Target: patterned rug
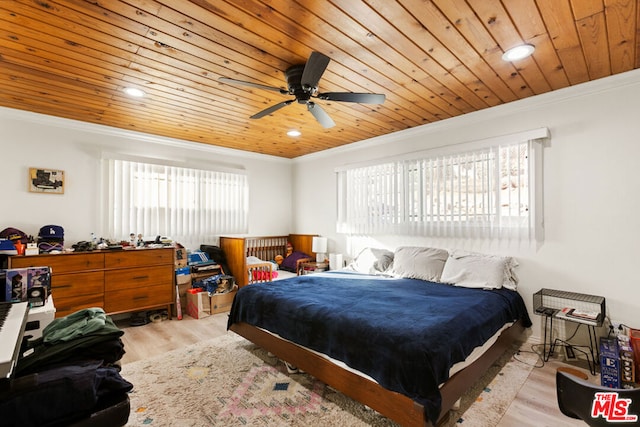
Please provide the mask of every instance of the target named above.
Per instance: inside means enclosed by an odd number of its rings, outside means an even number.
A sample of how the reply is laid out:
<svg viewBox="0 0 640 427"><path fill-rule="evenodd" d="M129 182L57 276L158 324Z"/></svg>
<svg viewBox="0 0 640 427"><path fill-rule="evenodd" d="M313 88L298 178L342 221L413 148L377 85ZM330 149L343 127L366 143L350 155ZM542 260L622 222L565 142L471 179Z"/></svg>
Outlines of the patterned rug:
<svg viewBox="0 0 640 427"><path fill-rule="evenodd" d="M122 376L135 385L131 395L131 414L127 426L173 427L230 426L397 426L393 422L306 374L288 374L283 363L238 335L231 332L221 337L148 359L123 365ZM447 426L489 426L497 424L529 374L532 366L512 359L514 350L505 354L462 399L460 409L452 414Z"/></svg>

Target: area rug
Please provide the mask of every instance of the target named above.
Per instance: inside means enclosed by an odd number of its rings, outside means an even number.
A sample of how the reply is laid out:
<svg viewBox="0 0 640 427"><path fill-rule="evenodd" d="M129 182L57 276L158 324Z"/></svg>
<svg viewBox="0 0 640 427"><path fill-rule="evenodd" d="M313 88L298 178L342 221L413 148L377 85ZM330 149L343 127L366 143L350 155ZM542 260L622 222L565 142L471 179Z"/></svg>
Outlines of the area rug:
<svg viewBox="0 0 640 427"><path fill-rule="evenodd" d="M122 376L135 385L130 395L131 413L127 426L174 427L231 426L397 426L393 422L308 375L299 373L289 374L282 362L240 336L230 332L226 335L152 358L123 365ZM529 374L531 367L513 359L515 348L503 356L462 398L460 409L454 412L446 425L489 426L497 424Z"/></svg>

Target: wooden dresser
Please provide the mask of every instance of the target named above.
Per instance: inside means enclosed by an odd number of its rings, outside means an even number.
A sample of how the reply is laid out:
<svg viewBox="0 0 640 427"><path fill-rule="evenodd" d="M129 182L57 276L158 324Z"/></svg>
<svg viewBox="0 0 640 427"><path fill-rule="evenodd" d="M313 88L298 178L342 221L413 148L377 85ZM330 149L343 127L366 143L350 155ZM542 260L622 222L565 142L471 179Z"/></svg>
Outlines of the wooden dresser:
<svg viewBox="0 0 640 427"><path fill-rule="evenodd" d="M21 268L41 266L49 266L52 271L51 285L56 311L56 317L62 317L81 309L92 307L101 307L109 314L147 310L157 308L166 308L171 317L171 306L174 301L174 248L160 248L113 251L102 251L48 255L44 254L28 256L13 256L9 258L9 268Z"/></svg>

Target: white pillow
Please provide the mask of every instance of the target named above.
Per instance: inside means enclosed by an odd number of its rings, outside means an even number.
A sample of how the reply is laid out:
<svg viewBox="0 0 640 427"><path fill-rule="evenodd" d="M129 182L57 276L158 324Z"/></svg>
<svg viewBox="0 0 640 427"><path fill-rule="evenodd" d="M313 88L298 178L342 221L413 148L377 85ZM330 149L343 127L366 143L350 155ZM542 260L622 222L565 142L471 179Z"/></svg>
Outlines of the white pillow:
<svg viewBox="0 0 640 427"><path fill-rule="evenodd" d="M394 261L391 273L395 276L406 278L414 278L427 281L440 282L443 268L448 257L448 250L425 247L399 247L394 254Z"/></svg>
<svg viewBox="0 0 640 427"><path fill-rule="evenodd" d="M347 269L366 274L379 274L385 272L392 264L394 256L393 252L385 249L369 248L363 249L349 265Z"/></svg>
<svg viewBox="0 0 640 427"><path fill-rule="evenodd" d="M513 270L518 264L516 260L511 257L497 256L457 250L453 250L450 254L444 266L441 278L442 282L464 287L490 289L499 289L503 287L513 290L517 288L518 279Z"/></svg>

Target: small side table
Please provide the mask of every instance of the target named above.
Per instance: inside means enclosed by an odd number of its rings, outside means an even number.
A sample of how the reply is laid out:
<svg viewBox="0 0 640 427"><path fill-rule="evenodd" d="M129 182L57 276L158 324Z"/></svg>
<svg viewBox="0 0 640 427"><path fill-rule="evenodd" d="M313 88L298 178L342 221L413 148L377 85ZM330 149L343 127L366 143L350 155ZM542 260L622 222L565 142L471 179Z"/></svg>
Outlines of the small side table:
<svg viewBox="0 0 640 427"><path fill-rule="evenodd" d="M307 261L309 262L302 262L299 266L298 275L312 274L316 272L320 272L329 270L329 263L325 262Z"/></svg>
<svg viewBox="0 0 640 427"><path fill-rule="evenodd" d="M606 311L606 301L604 297L572 292L549 289L542 289L533 295L535 314L545 316L543 350L544 361L548 361L550 356L554 353L556 346L569 347L584 354L587 359L591 373L595 376L595 368L599 361L599 352L595 327L600 327L603 323ZM589 334L589 342L588 346L573 345L562 339L553 337L553 318L577 324L576 329L585 324ZM578 309L597 314L594 319L588 319L576 317L572 317L563 311L569 308ZM583 351L580 347L587 347L588 352Z"/></svg>

